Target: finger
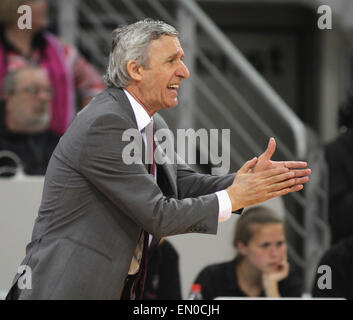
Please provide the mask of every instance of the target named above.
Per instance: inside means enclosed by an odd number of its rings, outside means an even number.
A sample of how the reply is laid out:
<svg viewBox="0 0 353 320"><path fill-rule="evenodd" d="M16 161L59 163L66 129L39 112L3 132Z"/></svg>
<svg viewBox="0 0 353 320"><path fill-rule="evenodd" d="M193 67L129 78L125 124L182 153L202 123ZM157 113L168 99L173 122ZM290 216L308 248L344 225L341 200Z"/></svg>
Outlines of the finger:
<svg viewBox="0 0 353 320"><path fill-rule="evenodd" d="M298 185L307 183L309 181L309 177L303 177L301 178L296 178L295 184Z"/></svg>
<svg viewBox="0 0 353 320"><path fill-rule="evenodd" d="M277 183L285 181L289 181L291 179L295 180L295 173L290 171L283 173L265 178L264 180L264 184L271 185L273 185Z"/></svg>
<svg viewBox="0 0 353 320"><path fill-rule="evenodd" d="M274 138L272 136L269 140L268 145L266 150L262 155L262 157L266 160L270 160L274 153L276 149L276 143Z"/></svg>
<svg viewBox="0 0 353 320"><path fill-rule="evenodd" d="M259 172L254 174L255 175L254 179L256 178L265 179L271 177L278 176L276 175L281 175L281 174L290 172L289 169L282 167L279 168L269 169L268 170ZM293 178L295 174L291 173L291 175Z"/></svg>
<svg viewBox="0 0 353 320"><path fill-rule="evenodd" d="M283 165L288 168L290 169L299 168L306 168L307 166L307 162L299 161L274 161L275 164L278 164Z"/></svg>
<svg viewBox="0 0 353 320"><path fill-rule="evenodd" d="M294 178L294 173L295 172L291 171L290 172L270 177L264 180L264 183L268 185L270 187L266 190L273 191L275 191L279 190L296 185L306 184L309 180L309 178L307 177Z"/></svg>
<svg viewBox="0 0 353 320"><path fill-rule="evenodd" d="M254 167L257 162L258 158L256 157L254 157L254 158L246 162L238 171L238 173L247 173L250 169Z"/></svg>
<svg viewBox="0 0 353 320"><path fill-rule="evenodd" d="M296 192L302 190L304 186L302 185L304 184L297 184L289 188L289 193L294 192Z"/></svg>
<svg viewBox="0 0 353 320"><path fill-rule="evenodd" d="M309 180L309 178L308 177L296 178L289 178L281 180L278 179L282 178L279 176L277 176L272 178L272 182L271 179L267 179L269 180L268 184L270 185L272 191L273 190L279 190L287 187L291 187L291 186L304 184L308 182Z"/></svg>
<svg viewBox="0 0 353 320"><path fill-rule="evenodd" d="M311 169L298 169L300 170L296 169L295 170L294 169L290 170L290 171L295 173L295 177L300 177L307 176L311 174Z"/></svg>
<svg viewBox="0 0 353 320"><path fill-rule="evenodd" d="M293 186L297 184L295 184L296 179L290 179L288 180L276 183L274 183L268 186L267 190L271 192L277 191L293 187Z"/></svg>
<svg viewBox="0 0 353 320"><path fill-rule="evenodd" d="M292 192L296 192L301 190L303 189L303 185L294 185L294 186L283 189L278 191L270 192L268 195L268 196L267 200L277 197L286 195L287 194Z"/></svg>

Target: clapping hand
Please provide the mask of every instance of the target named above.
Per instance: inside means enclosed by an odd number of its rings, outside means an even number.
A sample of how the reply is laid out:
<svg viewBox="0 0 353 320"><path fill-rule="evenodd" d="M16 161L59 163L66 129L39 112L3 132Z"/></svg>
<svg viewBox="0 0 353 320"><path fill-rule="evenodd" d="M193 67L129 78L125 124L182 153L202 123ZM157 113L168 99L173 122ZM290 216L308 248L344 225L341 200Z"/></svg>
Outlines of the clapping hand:
<svg viewBox="0 0 353 320"><path fill-rule="evenodd" d="M232 185L226 189L231 201L233 212L239 209L249 206L257 204L275 197L282 196L291 192L299 191L303 188L303 184L309 181L308 175L311 173L311 169L305 169L308 163L300 161L272 161L271 158L275 151L276 147L276 143L274 138L270 138L266 151L257 158L247 161L238 171Z"/></svg>
<svg viewBox="0 0 353 320"><path fill-rule="evenodd" d="M255 172L259 172L264 171L269 169L280 168L287 168L291 171L296 175L294 176L296 180L294 186L299 186L309 181L308 175L310 175L311 171L310 169L303 169L307 167L307 163L302 161L272 161L271 159L276 149L276 143L274 138L270 138L269 141L268 146L265 152L258 157L258 160L252 171Z"/></svg>

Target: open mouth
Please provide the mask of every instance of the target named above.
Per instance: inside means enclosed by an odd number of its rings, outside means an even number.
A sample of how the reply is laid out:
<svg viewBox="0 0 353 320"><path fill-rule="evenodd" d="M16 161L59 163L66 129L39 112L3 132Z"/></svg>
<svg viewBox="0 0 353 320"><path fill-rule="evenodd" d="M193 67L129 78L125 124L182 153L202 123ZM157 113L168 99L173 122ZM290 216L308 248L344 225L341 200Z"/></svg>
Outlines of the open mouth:
<svg viewBox="0 0 353 320"><path fill-rule="evenodd" d="M176 93L179 87L179 84L171 84L166 87L170 90L174 90Z"/></svg>

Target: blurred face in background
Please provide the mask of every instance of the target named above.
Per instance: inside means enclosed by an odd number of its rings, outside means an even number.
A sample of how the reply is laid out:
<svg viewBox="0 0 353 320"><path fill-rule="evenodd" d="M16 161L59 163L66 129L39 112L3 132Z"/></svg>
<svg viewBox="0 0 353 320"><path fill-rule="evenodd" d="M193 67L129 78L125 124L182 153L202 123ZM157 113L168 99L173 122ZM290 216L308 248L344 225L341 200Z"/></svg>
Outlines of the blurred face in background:
<svg viewBox="0 0 353 320"><path fill-rule="evenodd" d="M23 5L28 5L31 9L31 13L32 29L24 29L27 31L36 32L47 27L48 25L48 4L46 0L0 0L0 23L8 27L13 27L17 28L17 25L20 17L27 13L27 10L21 11L21 13L18 13L18 8Z"/></svg>
<svg viewBox="0 0 353 320"><path fill-rule="evenodd" d="M46 28L48 24L48 4L46 0L25 0L27 1L23 1L23 4L30 6L32 11L32 29L33 31L37 31Z"/></svg>
<svg viewBox="0 0 353 320"><path fill-rule="evenodd" d="M12 131L20 133L36 133L44 131L48 128L50 120L50 107L52 95L52 91L48 77L45 70L29 68L25 68L19 71L16 76L16 86L12 93L5 96L6 104L6 119L7 127Z"/></svg>
<svg viewBox="0 0 353 320"><path fill-rule="evenodd" d="M237 248L238 252L242 255L247 262L249 264L262 273L267 272L273 272L280 271L282 262L287 259L287 250L285 241L285 237L283 225L280 223L268 223L270 224L258 225L252 225L253 231L253 235L247 245L246 245L238 241Z"/></svg>

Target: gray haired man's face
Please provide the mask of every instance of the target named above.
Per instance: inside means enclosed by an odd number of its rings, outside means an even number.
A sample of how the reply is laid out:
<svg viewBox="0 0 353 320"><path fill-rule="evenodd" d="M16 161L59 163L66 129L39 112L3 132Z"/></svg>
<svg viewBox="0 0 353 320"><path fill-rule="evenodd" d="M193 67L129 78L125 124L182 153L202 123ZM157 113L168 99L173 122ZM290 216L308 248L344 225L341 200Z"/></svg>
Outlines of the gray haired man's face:
<svg viewBox="0 0 353 320"><path fill-rule="evenodd" d="M161 109L167 109L177 106L178 102L178 90L182 80L188 78L190 74L189 71L183 62L184 52L177 37L171 36L162 36L162 37L151 42L148 52L149 62L147 68L141 67L141 80L136 83L136 85L140 94L139 99L145 107L153 113Z"/></svg>

